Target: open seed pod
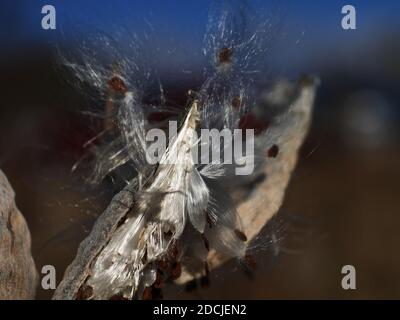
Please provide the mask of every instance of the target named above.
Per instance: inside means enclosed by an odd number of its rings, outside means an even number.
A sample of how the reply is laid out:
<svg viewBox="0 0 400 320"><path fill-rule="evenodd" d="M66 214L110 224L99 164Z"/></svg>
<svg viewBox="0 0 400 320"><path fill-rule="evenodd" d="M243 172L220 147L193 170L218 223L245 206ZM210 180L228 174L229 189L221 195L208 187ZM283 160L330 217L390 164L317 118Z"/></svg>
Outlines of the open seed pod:
<svg viewBox="0 0 400 320"><path fill-rule="evenodd" d="M157 164L152 166L145 162L140 148L144 145L140 124L126 122L140 119L140 110L135 110L135 118L124 115L121 120L125 126L126 140L133 150L139 175L113 198L109 206L96 222L90 235L81 243L76 258L67 269L63 278L54 295L54 299L153 299L161 297L161 289L167 280L185 282L196 277L203 276L229 259L236 258L251 264L246 254L248 244L279 209L283 200L285 190L296 162L298 152L309 126L317 83L313 78L304 77L295 83L284 81L279 82L269 90L265 90L252 108L237 114L233 103L223 105L223 128L253 129L254 152L251 158L253 171L247 175L237 175L237 164L217 164L200 165L193 162L188 146L196 145L198 140L194 135L199 126L206 126L214 107L208 100L193 100L176 136L171 139L165 152ZM133 95L128 92L122 98L123 103L120 112L132 112ZM175 155L179 161L167 161Z"/></svg>

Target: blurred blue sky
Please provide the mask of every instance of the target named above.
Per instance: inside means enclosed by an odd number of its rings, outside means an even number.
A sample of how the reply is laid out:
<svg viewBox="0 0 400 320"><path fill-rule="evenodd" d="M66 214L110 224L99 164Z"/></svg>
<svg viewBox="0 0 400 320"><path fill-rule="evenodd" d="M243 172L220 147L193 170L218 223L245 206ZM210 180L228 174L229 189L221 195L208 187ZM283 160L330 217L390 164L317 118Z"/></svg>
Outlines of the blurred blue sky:
<svg viewBox="0 0 400 320"><path fill-rule="evenodd" d="M3 57L32 48L41 48L63 42L68 42L71 36L84 35L93 30L112 33L112 25L120 25L135 31L149 23L153 29L161 48L165 46L197 50L201 45L201 39L205 29L209 7L213 0L194 1L172 0L148 0L144 1L122 0L107 1L103 0L49 0L45 1L37 0L2 0L0 6L0 37L2 45L1 53ZM283 28L277 45L280 59L294 65L304 63L304 59L333 53L345 56L347 52L353 52L356 47L372 45L384 34L399 31L400 21L400 0L361 0L341 1L333 0L327 1L311 0L255 1L249 0L259 11L277 10L284 13ZM357 31L342 31L341 26L341 7L346 4L353 4L357 10ZM46 31L41 29L41 7L46 4L53 4L57 11L57 31ZM174 58L179 59L179 52Z"/></svg>

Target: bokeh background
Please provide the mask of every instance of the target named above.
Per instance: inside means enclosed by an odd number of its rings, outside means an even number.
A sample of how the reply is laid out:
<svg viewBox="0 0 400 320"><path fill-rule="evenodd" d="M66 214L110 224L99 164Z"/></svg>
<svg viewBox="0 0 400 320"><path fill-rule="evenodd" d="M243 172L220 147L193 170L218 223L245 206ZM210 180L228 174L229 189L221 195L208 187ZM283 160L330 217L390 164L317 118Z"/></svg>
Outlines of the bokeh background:
<svg viewBox="0 0 400 320"><path fill-rule="evenodd" d="M279 224L286 224L281 253L273 258L268 248L260 249L256 256L259 268L250 276L232 262L211 276L211 286L188 294L179 288L169 291L166 298L234 298L257 299L293 298L400 299L400 231L399 188L400 174L400 89L400 1L350 1L357 9L357 30L344 31L341 27L341 8L349 1L271 1L261 4L250 0L250 4L278 18L280 26L265 57L265 78L272 79L285 77L294 78L302 73L318 74L321 79L311 131L302 149L298 165L288 189L284 204L279 213ZM56 47L73 48L77 37L83 39L94 31L112 34L114 25L135 31L150 28L158 51L157 64L160 74L173 83L176 91L186 92L188 83L197 83L202 62L201 47L211 1L150 0L146 1L21 1L2 0L0 9L0 167L7 175L16 192L18 206L27 219L32 235L33 253L38 269L48 264L56 266L58 282L75 253L77 246L90 229L97 215L101 213L112 195L106 185L96 189L88 188L79 174L71 173L71 167L85 151L82 146L92 133L82 112L88 103L83 94L65 82L55 57ZM57 9L57 30L46 31L41 28L41 7L52 3ZM354 265L357 271L357 289L346 291L341 288L341 267L347 264ZM53 292L39 289L38 298L49 298Z"/></svg>

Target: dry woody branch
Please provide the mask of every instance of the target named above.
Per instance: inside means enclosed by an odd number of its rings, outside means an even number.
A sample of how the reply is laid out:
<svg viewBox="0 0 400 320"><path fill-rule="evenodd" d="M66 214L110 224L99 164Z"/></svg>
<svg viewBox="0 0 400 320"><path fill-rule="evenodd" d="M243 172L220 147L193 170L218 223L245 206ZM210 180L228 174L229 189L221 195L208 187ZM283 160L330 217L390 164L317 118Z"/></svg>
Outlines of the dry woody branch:
<svg viewBox="0 0 400 320"><path fill-rule="evenodd" d="M15 199L15 194L5 175L0 170L0 300L30 299L34 299L38 276L31 253L31 241L29 229L23 216L16 206Z"/></svg>

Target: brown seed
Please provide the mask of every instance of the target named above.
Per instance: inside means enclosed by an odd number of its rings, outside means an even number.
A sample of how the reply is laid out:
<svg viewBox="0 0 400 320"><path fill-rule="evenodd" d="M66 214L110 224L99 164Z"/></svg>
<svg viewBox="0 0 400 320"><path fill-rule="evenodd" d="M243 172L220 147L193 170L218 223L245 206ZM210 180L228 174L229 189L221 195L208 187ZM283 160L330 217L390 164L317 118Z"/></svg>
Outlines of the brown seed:
<svg viewBox="0 0 400 320"><path fill-rule="evenodd" d="M143 292L142 299L143 300L152 300L152 288L150 287L146 287Z"/></svg>
<svg viewBox="0 0 400 320"><path fill-rule="evenodd" d="M235 109L240 109L240 108L242 104L242 100L239 96L235 96L232 100L232 107Z"/></svg>
<svg viewBox="0 0 400 320"><path fill-rule="evenodd" d="M244 258L245 263L252 269L255 270L257 266L256 262L254 258L254 257L249 254L246 254Z"/></svg>
<svg viewBox="0 0 400 320"><path fill-rule="evenodd" d="M225 47L221 49L218 54L218 60L220 64L226 63L230 63L233 53L232 49L228 48L229 47Z"/></svg>
<svg viewBox="0 0 400 320"><path fill-rule="evenodd" d="M180 262L175 262L172 267L170 275L172 280L174 280L178 279L181 275L182 271Z"/></svg>
<svg viewBox="0 0 400 320"><path fill-rule="evenodd" d="M84 285L80 287L77 293L76 298L78 300L86 300L90 298L93 294L93 289L92 287L87 285Z"/></svg>
<svg viewBox="0 0 400 320"><path fill-rule="evenodd" d="M241 231L237 229L234 230L236 236L242 241L244 242L247 241L247 238L245 234Z"/></svg>
<svg viewBox="0 0 400 320"><path fill-rule="evenodd" d="M162 271L166 271L168 268L168 262L165 260L159 260L158 262L157 260L157 264L156 262L158 269L160 269Z"/></svg>
<svg viewBox="0 0 400 320"><path fill-rule="evenodd" d="M170 246L169 250L169 254L172 258L173 260L177 260L179 255L179 251L178 246L176 241L173 241Z"/></svg>
<svg viewBox="0 0 400 320"><path fill-rule="evenodd" d="M117 294L112 296L111 296L109 300L130 300L126 298L121 294Z"/></svg>
<svg viewBox="0 0 400 320"><path fill-rule="evenodd" d="M272 158L276 158L279 152L279 147L277 145L273 145L268 151L268 157Z"/></svg>
<svg viewBox="0 0 400 320"><path fill-rule="evenodd" d="M109 85L111 89L118 93L123 94L125 94L127 91L128 90L124 82L120 77L116 76L113 76L108 82Z"/></svg>
<svg viewBox="0 0 400 320"><path fill-rule="evenodd" d="M106 101L105 108L106 113L104 121L104 129L107 130L113 130L115 127L115 123L112 117L113 116L114 108L114 100L111 96L109 97L108 97Z"/></svg>

